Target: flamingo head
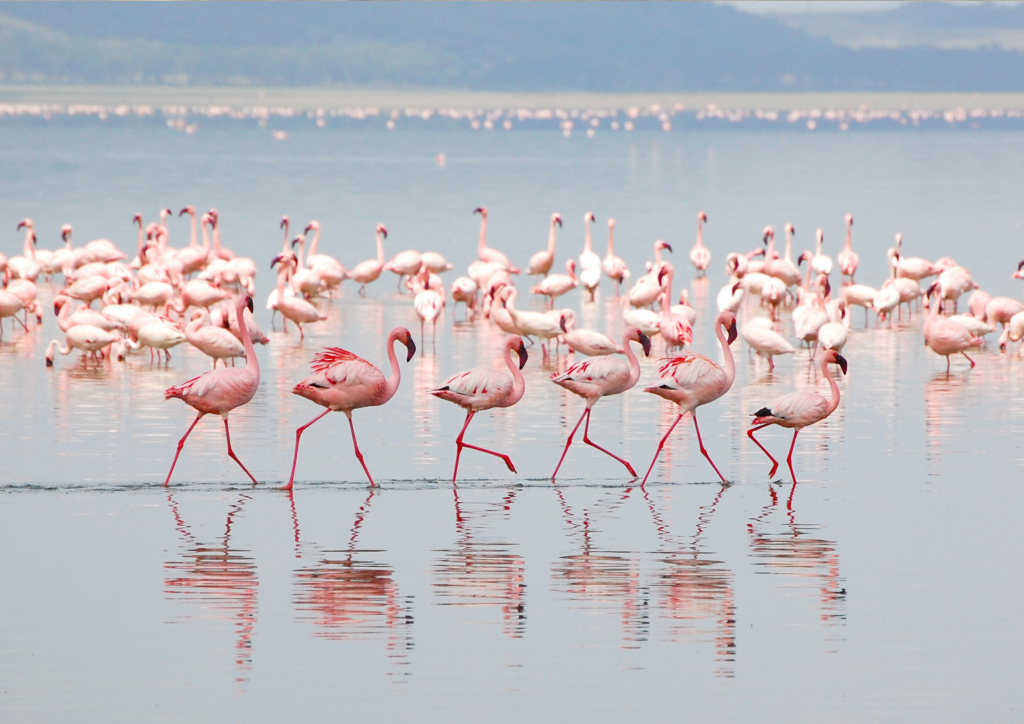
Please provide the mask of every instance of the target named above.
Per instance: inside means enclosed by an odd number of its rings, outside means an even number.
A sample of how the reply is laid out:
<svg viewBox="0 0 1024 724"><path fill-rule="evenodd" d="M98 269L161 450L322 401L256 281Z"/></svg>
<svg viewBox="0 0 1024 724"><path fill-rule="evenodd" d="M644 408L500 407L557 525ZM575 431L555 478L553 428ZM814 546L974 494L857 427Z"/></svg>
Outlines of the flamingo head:
<svg viewBox="0 0 1024 724"><path fill-rule="evenodd" d="M702 210L700 212L699 210L697 217L699 222L707 223L707 217L706 213Z"/></svg>
<svg viewBox="0 0 1024 724"><path fill-rule="evenodd" d="M525 343L523 342L521 338L517 337L518 345L517 352L520 360L519 365L520 371L525 366L528 360L528 354Z"/></svg>
<svg viewBox="0 0 1024 724"><path fill-rule="evenodd" d="M812 254L808 251L804 251L798 258L797 263L798 267L805 261L810 261L812 258Z"/></svg>
<svg viewBox="0 0 1024 724"><path fill-rule="evenodd" d="M215 224L219 217L219 211L215 208L211 208L208 212Z"/></svg>
<svg viewBox="0 0 1024 724"><path fill-rule="evenodd" d="M161 223L169 216L173 216L173 212L168 208L163 208L160 212Z"/></svg>
<svg viewBox="0 0 1024 724"><path fill-rule="evenodd" d="M143 218L141 213L136 213L133 218L132 223L138 223L141 231L143 224Z"/></svg>
<svg viewBox="0 0 1024 724"><path fill-rule="evenodd" d="M763 232L763 243L768 244L769 239L773 239L775 234L774 230L772 226L766 226Z"/></svg>
<svg viewBox="0 0 1024 724"><path fill-rule="evenodd" d="M847 214L845 218L846 218L846 224L848 227L852 227L853 223L853 218L852 214Z"/></svg>
<svg viewBox="0 0 1024 724"><path fill-rule="evenodd" d="M669 251L670 253L673 252L672 247L666 242L662 240L658 240L655 244L655 250L665 249Z"/></svg>
<svg viewBox="0 0 1024 724"><path fill-rule="evenodd" d="M191 206L187 206L182 208L179 213L179 217L187 213L194 217L195 213L195 208Z"/></svg>
<svg viewBox="0 0 1024 724"><path fill-rule="evenodd" d="M485 220L487 217L487 209L484 207L478 207L472 212L475 214L479 213Z"/></svg>
<svg viewBox="0 0 1024 724"><path fill-rule="evenodd" d="M610 218L609 217L608 224L610 230L614 228L615 224L615 220L614 218Z"/></svg>
<svg viewBox="0 0 1024 724"><path fill-rule="evenodd" d="M569 258L566 263L566 269L569 271L570 275L574 274L576 267L576 263L575 259Z"/></svg>
<svg viewBox="0 0 1024 724"><path fill-rule="evenodd" d="M387 238L388 234L387 230L384 225L385 224L378 224L377 228L377 232L383 235L384 238Z"/></svg>
<svg viewBox="0 0 1024 724"><path fill-rule="evenodd" d="M925 292L925 296L929 298L938 290L938 282L936 281L931 284Z"/></svg>
<svg viewBox="0 0 1024 724"><path fill-rule="evenodd" d="M587 212L584 217L585 221L585 222L589 222L593 223L597 220L592 212Z"/></svg>
<svg viewBox="0 0 1024 724"><path fill-rule="evenodd" d="M816 239L818 244L824 243L823 242L823 230L819 228L816 232Z"/></svg>
<svg viewBox="0 0 1024 724"><path fill-rule="evenodd" d="M208 213L204 213L201 218L201 222L204 226L208 224L213 225L213 219Z"/></svg>
<svg viewBox="0 0 1024 724"><path fill-rule="evenodd" d="M252 315L254 308L254 303L252 297L246 294L244 301L244 305L249 311Z"/></svg>
<svg viewBox="0 0 1024 724"><path fill-rule="evenodd" d="M718 319L718 323L722 325L725 329L727 334L727 344L731 344L736 340L738 333L735 315L731 312L727 311L720 312Z"/></svg>
<svg viewBox="0 0 1024 724"><path fill-rule="evenodd" d="M283 215L279 224L279 228L287 230L289 223L289 218L287 215Z"/></svg>
<svg viewBox="0 0 1024 724"><path fill-rule="evenodd" d="M17 230L21 230L22 228L33 229L34 227L34 222L29 218L25 218L17 225Z"/></svg>
<svg viewBox="0 0 1024 724"><path fill-rule="evenodd" d="M902 238L902 234L898 232L895 236L895 240L897 245L897 249L901 249Z"/></svg>
<svg viewBox="0 0 1024 724"><path fill-rule="evenodd" d="M658 278L659 286L663 285L663 281L664 277L668 276L671 280L673 273L671 269L666 265L662 264L658 271Z"/></svg>
<svg viewBox="0 0 1024 724"><path fill-rule="evenodd" d="M311 231L315 231L319 232L321 227L319 221L313 220L308 224L303 233L307 234Z"/></svg>
<svg viewBox="0 0 1024 724"><path fill-rule="evenodd" d="M296 235L291 243L292 249L297 245L304 245L305 237L304 235Z"/></svg>
<svg viewBox="0 0 1024 724"><path fill-rule="evenodd" d="M562 220L559 214L557 212L552 214L551 222L553 227L556 223L560 227L562 227Z"/></svg>
<svg viewBox="0 0 1024 724"><path fill-rule="evenodd" d="M825 274L819 274L816 281L817 285L821 288L823 296L829 296L831 292L831 289L828 278Z"/></svg>
<svg viewBox="0 0 1024 724"><path fill-rule="evenodd" d="M292 263L297 259L293 253L290 252L286 254L281 254L277 256L272 260L271 265L271 269L273 269L275 265L280 264L284 265Z"/></svg>
<svg viewBox="0 0 1024 724"><path fill-rule="evenodd" d="M1024 269L1024 260L1022 260L1018 265L1018 270L1016 271L1020 272L1023 267Z"/></svg>
<svg viewBox="0 0 1024 724"><path fill-rule="evenodd" d="M636 337L636 341L640 343L646 357L650 357L651 345L651 340L645 333L638 329L635 329Z"/></svg>
<svg viewBox="0 0 1024 724"><path fill-rule="evenodd" d="M407 362L411 361L416 351L416 346L413 337L407 328L400 328L399 333L398 340L402 342L407 348Z"/></svg>
<svg viewBox="0 0 1024 724"><path fill-rule="evenodd" d="M61 236L62 240L66 242L72 233L72 226L69 224L64 224L61 229Z"/></svg>
<svg viewBox="0 0 1024 724"><path fill-rule="evenodd" d="M845 376L847 374L848 366L847 360L841 355L833 350L827 350L824 355L825 362L838 364Z"/></svg>
<svg viewBox="0 0 1024 724"><path fill-rule="evenodd" d="M788 222L785 226L785 230L788 234L792 235L795 234L795 228L793 224Z"/></svg>
<svg viewBox="0 0 1024 724"><path fill-rule="evenodd" d="M54 314L59 316L61 308L68 302L68 298L63 295L57 295L54 299Z"/></svg>

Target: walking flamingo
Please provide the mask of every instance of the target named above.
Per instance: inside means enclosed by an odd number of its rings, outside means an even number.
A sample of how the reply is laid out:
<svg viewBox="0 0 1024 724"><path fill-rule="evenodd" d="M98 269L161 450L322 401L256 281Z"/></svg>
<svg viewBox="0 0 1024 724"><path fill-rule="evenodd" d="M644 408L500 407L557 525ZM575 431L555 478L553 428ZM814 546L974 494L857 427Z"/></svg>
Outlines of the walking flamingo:
<svg viewBox="0 0 1024 724"><path fill-rule="evenodd" d="M853 281L859 262L859 256L852 249L852 234L853 218L851 214L847 214L846 219L847 233L845 246L843 250L839 253L837 257L841 274L848 277Z"/></svg>
<svg viewBox="0 0 1024 724"><path fill-rule="evenodd" d="M707 223L707 216L703 210L697 214L698 222L698 232L696 242L694 247L690 253L690 259L697 271L698 278L706 275L706 271L711 261L711 255L709 250L704 246L702 229L703 223Z"/></svg>
<svg viewBox="0 0 1024 724"><path fill-rule="evenodd" d="M585 230L585 248L579 257L580 281L589 296L589 301L594 301L596 289L599 285L602 271L602 261L592 249L592 240L590 224L595 221L594 213L588 212L584 216Z"/></svg>
<svg viewBox="0 0 1024 724"><path fill-rule="evenodd" d="M551 218L548 245L547 250L538 252L532 255L527 270L527 274L535 276L541 275L546 277L554 262L556 243L556 225L561 228L562 224L561 216L557 213L553 213Z"/></svg>
<svg viewBox="0 0 1024 724"><path fill-rule="evenodd" d="M630 342L638 342L643 348L645 356L650 356L651 340L636 327L627 327L623 332L622 345L627 361L615 356L603 356L583 361L570 367L562 374L555 373L550 376L553 382L586 400L585 410L569 435L561 457L551 478L553 483L578 429L585 417L584 442L622 463L633 477L638 477L630 463L591 441L588 436L591 409L601 397L619 394L633 388L639 379L640 373L639 361L630 347Z"/></svg>
<svg viewBox="0 0 1024 724"><path fill-rule="evenodd" d="M387 231L384 224L378 224L376 230L376 239L377 255L375 259L363 261L347 272L347 277L360 284L359 295L365 296L367 284L377 280L382 272L384 265L384 255L382 237L387 239Z"/></svg>
<svg viewBox="0 0 1024 724"><path fill-rule="evenodd" d="M700 406L715 401L726 393L731 387L735 378L735 365L730 345L737 337L736 318L731 312L725 311L717 316L714 327L724 354L724 369L703 355L691 352L665 360L659 370L660 378L656 384L646 388L645 391L659 396L678 405L679 411L678 417L660 441L654 457L642 483L645 484L666 441L685 414L689 413L693 419L701 452L719 475L723 483L727 481L712 461L703 444L696 416L696 409ZM723 331L727 329L728 339Z"/></svg>
<svg viewBox="0 0 1024 724"><path fill-rule="evenodd" d="M602 263L602 267L605 273L616 285L616 297L620 296L620 286L623 281L628 281L630 274L625 262L620 258L615 256L613 247L614 241L613 236L615 224L615 218L608 219L609 236L607 253Z"/></svg>
<svg viewBox="0 0 1024 724"><path fill-rule="evenodd" d="M175 387L167 388L164 399L178 398L197 411L197 416L177 445L176 453L164 484L168 485L175 466L186 439L201 419L208 414L219 414L223 419L229 457L235 461L256 485L256 480L232 450L228 419L229 412L251 401L259 386L261 372L246 325L239 325L243 328L242 341L245 349L246 363L245 368L225 367L215 369ZM243 309L247 308L252 314L253 304L251 297L239 295L234 303L236 315L244 319Z"/></svg>
<svg viewBox="0 0 1024 724"><path fill-rule="evenodd" d="M802 429L826 418L837 408L840 401L840 391L828 365L837 363L845 376L848 368L847 360L834 350L826 350L821 356L820 364L822 372L827 379L831 389L831 398L826 398L812 391L799 391L775 398L766 406L753 413L754 419L746 435L769 457L773 464L769 477L775 476L779 463L752 434L758 430L773 424L786 428L795 429L787 460L794 484L797 483L791 462L797 436Z"/></svg>
<svg viewBox="0 0 1024 724"><path fill-rule="evenodd" d="M372 487L376 485L365 463L356 438L352 416L352 411L360 408L383 405L391 399L397 391L401 380L400 368L394 349L395 342L400 342L407 347L407 362L411 361L416 351L416 347L409 331L403 327L397 327L389 333L386 346L391 368L391 375L386 379L378 367L348 351L337 347L328 348L314 356L311 365L314 375L295 385L292 392L328 409L297 429L293 465L289 480L281 489L292 490L301 435L306 429L331 412L342 411L348 419L356 457L362 466Z"/></svg>
<svg viewBox="0 0 1024 724"><path fill-rule="evenodd" d="M508 370L488 368L474 368L452 376L439 388L430 393L458 405L467 411L465 423L456 439L457 451L453 479L456 483L460 456L464 447L490 454L503 460L511 472L517 472L509 456L495 451L463 442L464 435L472 419L478 412L497 407L501 408L510 407L521 399L525 391L525 381L520 371L526 364L528 357L525 345L519 336L511 335L506 339L502 355ZM512 359L512 351L518 352L518 366Z"/></svg>

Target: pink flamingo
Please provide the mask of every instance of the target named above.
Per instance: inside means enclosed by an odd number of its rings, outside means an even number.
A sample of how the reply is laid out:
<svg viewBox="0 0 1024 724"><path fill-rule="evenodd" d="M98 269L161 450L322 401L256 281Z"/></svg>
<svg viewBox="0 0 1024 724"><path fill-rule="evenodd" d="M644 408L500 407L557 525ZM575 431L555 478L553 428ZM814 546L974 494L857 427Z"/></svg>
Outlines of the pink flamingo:
<svg viewBox="0 0 1024 724"><path fill-rule="evenodd" d="M549 296L548 308L553 310L555 297L563 295L578 285L578 279L575 273L576 261L570 258L566 263L568 274L553 274L546 276L542 282L531 289L531 293Z"/></svg>
<svg viewBox="0 0 1024 724"><path fill-rule="evenodd" d="M938 354L947 358L947 374L950 370L950 355L958 353L963 354L969 361L972 369L976 363L967 355L965 350L971 347L984 347L984 340L974 335L964 327L944 317L939 316L939 308L941 304L941 294L938 290L938 284L934 282L928 291L928 297L935 296L923 329L925 340L925 344Z"/></svg>
<svg viewBox="0 0 1024 724"><path fill-rule="evenodd" d="M359 449L352 420L352 411L360 408L383 405L389 401L398 390L401 377L400 368L394 349L395 342L402 342L408 348L407 363L415 355L416 347L409 331L403 327L396 327L389 335L386 346L391 368L391 375L386 380L378 367L348 351L336 347L328 348L314 356L311 366L315 374L295 385L292 392L327 408L324 412L296 430L296 441L290 480L280 489L291 490L293 486L301 434L309 427L332 411L342 411L348 418L356 456L363 468L372 487L376 485L366 465Z"/></svg>
<svg viewBox="0 0 1024 724"><path fill-rule="evenodd" d="M520 270L516 267L512 266L507 256L498 250L488 247L486 243L486 231L488 216L488 210L484 207L478 207L472 212L481 214L481 225L478 249L478 254L479 260L485 262L497 265L497 267L508 271L512 274L519 274ZM552 229L555 222L553 218L552 223ZM561 225L560 218L557 222Z"/></svg>
<svg viewBox="0 0 1024 724"><path fill-rule="evenodd" d="M198 411L196 418L178 444L176 453L165 482L167 486L185 441L198 422L207 414L218 414L223 418L227 443L228 454L243 470L256 485L256 480L234 453L231 445L228 418L230 411L251 401L259 387L260 369L247 326L243 325L242 341L245 349L246 363L245 368L225 367L213 370L190 380L179 386L166 389L165 399L179 398ZM235 300L236 315L244 320L243 309L247 308L252 314L253 304L251 297L240 295Z"/></svg>
<svg viewBox="0 0 1024 724"><path fill-rule="evenodd" d="M727 482L710 457L703 444L696 416L696 409L700 406L717 400L731 388L735 378L735 365L730 346L737 336L735 315L725 310L717 316L714 327L725 357L724 369L708 358L696 353L690 352L665 360L659 370L660 379L657 384L647 387L645 391L659 396L680 406L678 417L661 440L642 484L645 484L666 441L685 414L689 413L693 419L701 452L719 475L723 482ZM727 329L728 339L723 331Z"/></svg>
<svg viewBox="0 0 1024 724"><path fill-rule="evenodd" d="M520 371L526 364L528 357L525 345L519 335L511 335L506 340L502 355L509 371L490 368L473 368L450 377L443 386L430 392L435 396L454 403L467 410L466 420L456 440L457 450L453 480L455 484L462 449L466 447L501 458L512 473L517 472L509 456L488 449L463 442L464 434L474 416L481 411L497 407L511 407L521 399L525 391L525 381ZM518 365L512 360L511 353L517 351L519 359Z"/></svg>
<svg viewBox="0 0 1024 724"><path fill-rule="evenodd" d="M628 281L630 274L624 261L615 255L613 245L614 242L613 237L615 222L614 217L608 220L609 233L608 248L607 253L602 263L603 270L608 277L616 283L616 297L620 296L620 286L623 281Z"/></svg>
<svg viewBox="0 0 1024 724"><path fill-rule="evenodd" d="M622 345L627 361L615 356L603 356L586 360L570 367L562 374L554 373L551 377L553 382L586 400L585 410L569 435L561 457L552 476L553 483L575 435L585 417L587 422L584 431L584 442L622 463L633 477L638 477L630 463L591 441L588 436L591 409L601 397L619 394L632 388L639 379L640 373L639 361L630 347L630 342L637 342L643 346L645 357L650 355L651 340L636 327L627 327L623 332Z"/></svg>
<svg viewBox="0 0 1024 724"><path fill-rule="evenodd" d="M851 214L847 214L846 219L847 233L845 247L837 256L840 269L843 276L848 276L852 282L859 263L859 256L852 249L852 234L853 218Z"/></svg>
<svg viewBox="0 0 1024 724"><path fill-rule="evenodd" d="M848 364L845 358L833 350L827 350L822 353L820 364L822 372L827 379L831 389L831 398L826 398L812 391L800 391L777 397L766 406L755 412L751 427L747 432L748 437L769 457L773 464L769 477L774 476L779 464L752 434L758 430L773 424L788 428L795 429L787 461L795 485L796 481L792 463L792 457L798 433L804 428L825 419L837 408L840 401L840 390L828 366L833 363L839 365L844 375L847 373Z"/></svg>
<svg viewBox="0 0 1024 724"><path fill-rule="evenodd" d="M690 254L690 259L698 273L698 277L706 276L706 271L710 263L711 257L710 251L703 245L703 235L702 231L703 223L707 223L707 217L704 211L700 211L697 216L698 220L698 231L696 243Z"/></svg>

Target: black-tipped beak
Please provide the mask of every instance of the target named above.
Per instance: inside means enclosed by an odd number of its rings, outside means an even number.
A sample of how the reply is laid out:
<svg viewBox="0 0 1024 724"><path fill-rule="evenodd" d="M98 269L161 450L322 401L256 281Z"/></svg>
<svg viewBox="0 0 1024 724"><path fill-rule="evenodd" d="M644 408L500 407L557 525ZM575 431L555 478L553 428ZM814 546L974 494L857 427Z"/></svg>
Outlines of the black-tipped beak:
<svg viewBox="0 0 1024 724"><path fill-rule="evenodd" d="M304 235L308 234L313 228L310 224L309 226L305 227L304 231L303 232Z"/></svg>
<svg viewBox="0 0 1024 724"><path fill-rule="evenodd" d="M528 355L525 344L522 342L520 342L518 353L520 361L519 367L520 371L526 364L528 360Z"/></svg>
<svg viewBox="0 0 1024 724"><path fill-rule="evenodd" d="M474 209L473 213L476 214L482 214L484 213L484 209L482 207L478 207Z"/></svg>
<svg viewBox="0 0 1024 724"><path fill-rule="evenodd" d="M1024 269L1024 260L1023 260L1019 263L1018 268L1018 273L1023 267Z"/></svg>
<svg viewBox="0 0 1024 724"><path fill-rule="evenodd" d="M842 356L836 353L836 362L840 367L844 375L847 375L848 364L847 360Z"/></svg>
<svg viewBox="0 0 1024 724"><path fill-rule="evenodd" d="M270 267L272 270L282 259L283 258L279 255L272 260Z"/></svg>
<svg viewBox="0 0 1024 724"><path fill-rule="evenodd" d="M381 234L382 232L384 238L386 238L388 237L388 233L386 229L382 228L381 230Z"/></svg>
<svg viewBox="0 0 1024 724"><path fill-rule="evenodd" d="M251 296L246 296L246 306L251 314L254 312L254 305L253 300Z"/></svg>
<svg viewBox="0 0 1024 724"><path fill-rule="evenodd" d="M938 285L937 282L929 286L929 287L926 292L926 296L930 297L935 291Z"/></svg>
<svg viewBox="0 0 1024 724"><path fill-rule="evenodd" d="M742 287L742 282L736 282L738 283L734 284L731 291L734 293L739 289Z"/></svg>
<svg viewBox="0 0 1024 724"><path fill-rule="evenodd" d="M416 346L413 339L411 335L408 335L405 343L407 347L408 351L407 356L407 362L411 361L416 351Z"/></svg>
<svg viewBox="0 0 1024 724"><path fill-rule="evenodd" d="M673 251L672 247L668 243L664 243L664 248L668 250L671 253L673 253Z"/></svg>
<svg viewBox="0 0 1024 724"><path fill-rule="evenodd" d="M561 218L557 218L556 221L557 225L560 227L562 227L563 226Z"/></svg>
<svg viewBox="0 0 1024 724"><path fill-rule="evenodd" d="M179 217L184 215L190 211L188 208L182 208L179 213Z"/></svg>
<svg viewBox="0 0 1024 724"><path fill-rule="evenodd" d="M54 305L54 312L55 316L59 316L60 308L61 310L61 306L60 304L55 302Z"/></svg>
<svg viewBox="0 0 1024 724"><path fill-rule="evenodd" d="M293 249L296 245L301 243L301 239L300 237L296 237L291 243Z"/></svg>
<svg viewBox="0 0 1024 724"><path fill-rule="evenodd" d="M825 286L825 295L830 295L831 293L831 287L829 282L827 278L826 277Z"/></svg>
<svg viewBox="0 0 1024 724"><path fill-rule="evenodd" d="M284 219L283 217L279 224L279 228L285 228L288 224L288 220L286 216Z"/></svg>
<svg viewBox="0 0 1024 724"><path fill-rule="evenodd" d="M639 330L639 336L638 341L641 343L645 356L650 356L651 344L651 340L646 334Z"/></svg>
<svg viewBox="0 0 1024 724"><path fill-rule="evenodd" d="M561 330L562 328L563 333L567 333L568 329L567 331L564 315L560 319L559 323Z"/></svg>
<svg viewBox="0 0 1024 724"><path fill-rule="evenodd" d="M731 345L737 339L738 333L737 327L735 319L728 330L727 342Z"/></svg>
<svg viewBox="0 0 1024 724"><path fill-rule="evenodd" d="M16 230L20 230L26 226L27 225L23 222L20 222L18 225Z"/></svg>

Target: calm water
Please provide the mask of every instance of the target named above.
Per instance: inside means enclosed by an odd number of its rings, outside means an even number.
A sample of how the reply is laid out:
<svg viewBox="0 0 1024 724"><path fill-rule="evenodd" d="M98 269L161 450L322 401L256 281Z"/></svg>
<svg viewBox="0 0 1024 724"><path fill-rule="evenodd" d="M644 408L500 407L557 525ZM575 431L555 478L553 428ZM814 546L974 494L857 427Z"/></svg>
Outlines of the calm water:
<svg viewBox="0 0 1024 724"><path fill-rule="evenodd" d="M341 416L328 416L305 434L294 497L271 487L287 477L295 429L320 410L289 392L320 345L340 345L383 364L383 338L395 324L419 328L410 303L387 274L360 300L349 285L303 342L272 327L264 306L281 215L323 223L321 249L350 265L372 255L375 223L388 224L387 256L407 248L440 250L461 270L475 257L479 204L491 208L489 242L522 264L545 244L550 212L562 212L557 265L582 249L584 211L595 211L595 250L604 255L607 216L617 218L617 251L637 274L657 237L676 245L673 260L699 314L693 347L717 359L723 355L710 330L726 252L757 248L763 225L796 224L798 254L821 226L833 257L842 246L844 213L854 213L861 283L881 284L892 235L901 230L907 254L956 257L991 294L1019 298L1020 170L1024 136L1010 133L778 134L733 132L604 134L566 139L553 133L293 128L285 143L250 125L212 123L190 137L152 123L0 124L0 250L19 253L18 219L34 217L42 248L57 248L60 224L73 222L78 243L103 235L131 248L134 211L152 218L161 206L220 209L224 245L258 260L257 319L272 341L258 352L264 379L255 401L231 416L236 450L263 485L253 490L226 455L220 425L205 419L187 443L170 492L159 486L192 412L161 391L209 368L200 353L178 346L169 365L150 365L147 355L86 368L74 355L43 367L44 344L59 334L44 284L45 323L26 334L7 325L1 345L0 569L0 711L5 721L374 721L621 721L627 718L794 721L1017 721L1021 705L1022 627L1013 604L1023 593L1019 526L1024 391L1019 353L1000 354L992 340L971 372L962 357L947 376L944 361L922 346L919 314L888 329L855 312L841 406L832 417L799 437L796 488L784 472L771 484L768 461L743 435L751 412L779 393L826 385L804 356L781 358L774 374L736 343L737 379L732 392L700 413L706 445L733 485L722 487L698 451L690 423L681 423L644 490L625 478L619 464L582 445L573 445L556 488L546 481L583 403L546 380L566 357L543 366L538 353L526 367L527 395L515 409L477 416L466 439L510 453L521 475L474 451L464 453L457 490L449 481L462 412L427 393L448 374L495 360L503 335L485 323L453 325L450 314L403 372L402 388L388 406L354 414L365 457L383 489L368 490ZM593 437L642 469L675 416L667 404L637 389L595 407ZM564 296L584 325L619 337L623 323L607 282L595 305ZM693 282L687 261L697 211L709 213L706 240L714 255L709 282ZM786 455L790 433L766 430L761 437L777 457ZM172 246L188 243L184 221L172 225ZM654 374L655 359L645 361L641 386Z"/></svg>

